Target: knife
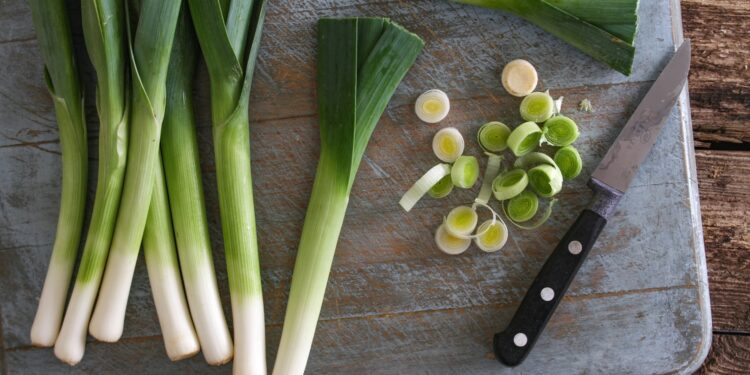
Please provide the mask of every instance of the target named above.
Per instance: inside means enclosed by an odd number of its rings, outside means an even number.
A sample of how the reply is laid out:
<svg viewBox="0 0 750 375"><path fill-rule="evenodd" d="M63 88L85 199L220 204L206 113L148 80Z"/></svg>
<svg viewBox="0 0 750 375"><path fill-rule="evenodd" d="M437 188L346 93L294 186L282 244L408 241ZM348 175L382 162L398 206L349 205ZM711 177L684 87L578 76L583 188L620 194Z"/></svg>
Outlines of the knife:
<svg viewBox="0 0 750 375"><path fill-rule="evenodd" d="M687 39L677 51L638 106L592 175L588 185L594 192L594 197L588 208L584 209L564 236L545 263L529 289L506 329L494 335L493 348L498 360L509 367L519 365L528 355L562 298L583 262L636 173L640 165L648 155L686 82L690 65L690 43Z"/></svg>

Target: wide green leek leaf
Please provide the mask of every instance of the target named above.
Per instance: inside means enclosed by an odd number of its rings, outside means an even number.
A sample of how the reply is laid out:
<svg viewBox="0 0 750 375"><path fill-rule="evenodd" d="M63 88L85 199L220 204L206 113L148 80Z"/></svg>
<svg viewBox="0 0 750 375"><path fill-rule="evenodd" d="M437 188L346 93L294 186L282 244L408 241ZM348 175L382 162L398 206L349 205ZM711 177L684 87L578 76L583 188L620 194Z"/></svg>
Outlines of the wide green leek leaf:
<svg viewBox="0 0 750 375"><path fill-rule="evenodd" d="M318 70L317 83L318 107L321 141L321 152L312 193L308 207L296 261L280 345L273 374L293 375L303 373L311 347L335 250L355 176L371 134L397 87L423 47L423 40L396 24L383 18L349 18L345 19L321 19L318 25Z"/></svg>
<svg viewBox="0 0 750 375"><path fill-rule="evenodd" d="M517 15L533 23L621 73L628 75L631 73L635 50L634 44L638 21L637 12L639 0L452 0L462 3L503 10Z"/></svg>

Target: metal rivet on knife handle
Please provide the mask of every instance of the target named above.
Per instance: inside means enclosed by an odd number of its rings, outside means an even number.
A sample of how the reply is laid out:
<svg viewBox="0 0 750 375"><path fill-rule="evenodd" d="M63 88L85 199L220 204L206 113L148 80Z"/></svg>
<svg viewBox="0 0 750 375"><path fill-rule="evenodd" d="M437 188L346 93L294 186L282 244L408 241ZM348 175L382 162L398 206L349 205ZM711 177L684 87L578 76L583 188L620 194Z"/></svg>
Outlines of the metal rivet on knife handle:
<svg viewBox="0 0 750 375"><path fill-rule="evenodd" d="M578 241L574 240L569 243L568 248L569 252L574 255L577 255L581 253L582 249L582 244Z"/></svg>

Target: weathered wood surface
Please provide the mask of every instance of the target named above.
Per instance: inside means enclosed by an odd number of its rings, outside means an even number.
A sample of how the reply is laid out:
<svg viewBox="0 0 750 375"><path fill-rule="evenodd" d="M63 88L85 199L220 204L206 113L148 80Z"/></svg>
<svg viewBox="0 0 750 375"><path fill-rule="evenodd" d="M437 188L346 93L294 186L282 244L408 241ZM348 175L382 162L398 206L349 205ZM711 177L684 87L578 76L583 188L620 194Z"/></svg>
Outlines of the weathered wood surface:
<svg viewBox="0 0 750 375"><path fill-rule="evenodd" d="M271 2L252 97L253 168L266 308L269 360L275 356L295 253L318 152L314 85L315 69L315 21L322 16L388 15L427 40L427 47L398 90L373 137L358 176L333 269L309 366L310 373L493 373L505 371L490 355L492 333L504 327L547 254L590 197L584 182L674 48L669 1L644 2L635 74L628 78L607 69L527 23L496 12L433 0L372 2L363 0L279 1ZM521 373L660 373L689 371L699 364L709 344L702 248L695 201L696 182L689 151L692 142L680 111L675 110L654 152L611 221L530 359L516 370ZM154 373L228 371L228 367L209 369L200 357L172 365L164 355L143 262L137 268L122 342L114 345L91 343L82 364L72 369L57 362L50 350L29 347L28 332L45 272L58 208L59 155L52 109L41 78L41 65L27 7L22 0L7 0L0 9L0 114L5 125L0 130L0 305L4 367L9 373L88 372ZM453 111L443 125L456 126L465 133L473 154L478 150L471 134L485 121L500 119L514 124L518 101L504 93L497 78L503 63L520 56L531 60L541 71L541 87L566 97L566 107L585 129L578 144L587 167L581 177L565 188L560 205L549 225L532 234L514 231L511 243L501 253L485 254L473 249L460 257L443 256L432 244L432 230L451 206L470 200L477 191L461 191L442 201L423 201L411 214L404 214L396 204L401 193L434 162L428 143L437 127L420 124L410 109L416 96L427 88L440 87L451 95ZM198 91L200 144L216 262L226 311L229 307L219 225L204 78ZM585 115L572 109L583 98L592 99L597 111Z"/></svg>
<svg viewBox="0 0 750 375"><path fill-rule="evenodd" d="M750 49L746 47L750 36L750 2L743 0L682 0L683 18L686 33L693 41L693 55L690 79L690 91L695 139L706 147L711 147L712 143L730 143L738 145L742 143L750 143L750 78Z"/></svg>
<svg viewBox="0 0 750 375"><path fill-rule="evenodd" d="M746 47L750 32L750 3L742 0L681 0L685 36L693 40L693 62L690 79L691 106L696 145L703 150L697 151L701 201L706 250L709 273L714 334L713 348L699 374L739 374L750 373L750 359L746 350L750 345L746 335L750 333L750 302L748 295L750 280L750 228L747 223L750 212L750 179L747 174L747 164L750 160L750 128L747 124L750 113L750 71L747 64L750 59L750 50ZM734 152L712 151L716 149Z"/></svg>
<svg viewBox="0 0 750 375"><path fill-rule="evenodd" d="M719 334L715 334L713 339L711 351L702 368L695 375L728 375L747 374L750 361L750 336L743 336Z"/></svg>

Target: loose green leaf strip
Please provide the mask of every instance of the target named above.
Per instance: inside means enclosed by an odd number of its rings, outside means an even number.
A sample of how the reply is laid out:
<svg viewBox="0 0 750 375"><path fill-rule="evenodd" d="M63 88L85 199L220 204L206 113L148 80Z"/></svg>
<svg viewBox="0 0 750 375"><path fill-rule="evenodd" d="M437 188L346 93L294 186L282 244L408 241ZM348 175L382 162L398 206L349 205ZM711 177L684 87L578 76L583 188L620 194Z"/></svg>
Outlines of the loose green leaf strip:
<svg viewBox="0 0 750 375"><path fill-rule="evenodd" d="M399 203L405 211L409 212L423 196L446 177L450 177L451 166L448 164L438 164L429 170L412 185L412 187L404 194ZM450 186L453 186L452 181Z"/></svg>

